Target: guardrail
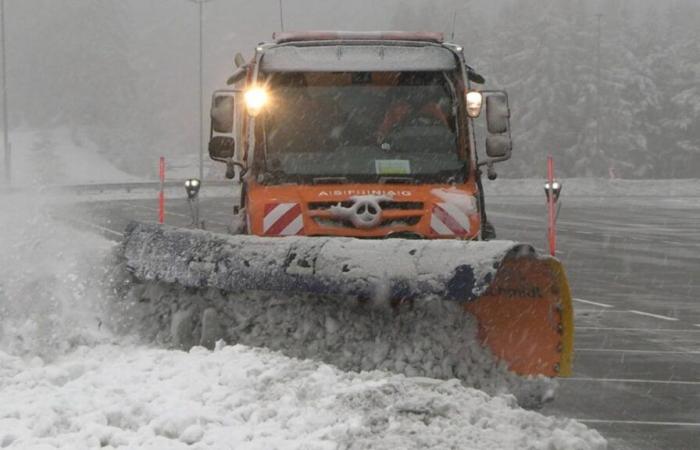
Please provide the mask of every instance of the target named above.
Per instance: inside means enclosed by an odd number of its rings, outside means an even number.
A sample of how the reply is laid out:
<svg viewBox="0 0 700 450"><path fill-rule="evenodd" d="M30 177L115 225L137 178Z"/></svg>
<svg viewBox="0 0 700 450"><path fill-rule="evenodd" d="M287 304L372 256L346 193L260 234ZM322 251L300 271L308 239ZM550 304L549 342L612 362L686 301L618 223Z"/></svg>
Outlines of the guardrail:
<svg viewBox="0 0 700 450"><path fill-rule="evenodd" d="M50 192L83 193L98 193L120 191L124 191L128 192L141 189L153 189L155 193L160 190L161 184L159 181L146 181L142 182L110 183L91 184L63 185L21 186L14 187L0 186L0 194L15 193L40 190ZM225 187L234 185L234 182L227 180L207 180L201 184L204 186ZM163 185L165 189L174 188L180 188L184 189L184 183L185 179L179 180L166 181Z"/></svg>

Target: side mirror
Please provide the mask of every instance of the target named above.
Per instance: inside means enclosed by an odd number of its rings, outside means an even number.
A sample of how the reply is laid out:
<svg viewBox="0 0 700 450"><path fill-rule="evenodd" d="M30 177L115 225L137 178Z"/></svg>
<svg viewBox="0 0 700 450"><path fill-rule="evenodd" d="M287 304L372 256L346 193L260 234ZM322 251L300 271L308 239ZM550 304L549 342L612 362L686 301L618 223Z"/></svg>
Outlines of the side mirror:
<svg viewBox="0 0 700 450"><path fill-rule="evenodd" d="M211 116L211 123L212 131L218 133L225 133L229 134L233 133L234 115L234 95L218 92L214 94L212 99Z"/></svg>
<svg viewBox="0 0 700 450"><path fill-rule="evenodd" d="M245 59L241 53L239 52L235 55L234 59L234 63L237 68L242 67L244 64L245 66Z"/></svg>
<svg viewBox="0 0 700 450"><path fill-rule="evenodd" d="M486 115L488 135L486 141L486 152L488 157L500 160L505 160L510 158L512 150L512 143L510 127L510 111L507 94L502 91L484 92L486 99Z"/></svg>
<svg viewBox="0 0 700 450"><path fill-rule="evenodd" d="M235 138L228 136L211 136L208 147L210 158L214 160L224 161L232 159L235 154Z"/></svg>
<svg viewBox="0 0 700 450"><path fill-rule="evenodd" d="M236 174L235 167L241 167L241 177L245 172L245 164L234 160L236 145L235 138L237 130L235 128L236 121L235 100L235 95L241 91L231 90L219 90L214 92L212 97L210 141L208 147L210 158L226 164L226 177L230 179L234 178Z"/></svg>
<svg viewBox="0 0 700 450"><path fill-rule="evenodd" d="M509 136L489 135L486 140L486 151L487 155L491 158L503 158L505 159L510 158L512 150L512 142Z"/></svg>
<svg viewBox="0 0 700 450"><path fill-rule="evenodd" d="M509 127L510 111L507 96L503 93L490 93L486 98L486 108L488 132L491 134L503 134L509 131Z"/></svg>

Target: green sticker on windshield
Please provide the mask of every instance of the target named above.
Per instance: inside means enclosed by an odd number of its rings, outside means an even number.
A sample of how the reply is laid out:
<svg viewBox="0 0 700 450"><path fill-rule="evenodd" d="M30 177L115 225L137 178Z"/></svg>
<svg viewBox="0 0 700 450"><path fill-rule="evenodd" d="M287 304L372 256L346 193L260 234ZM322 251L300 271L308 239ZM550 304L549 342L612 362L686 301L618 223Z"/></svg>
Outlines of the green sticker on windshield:
<svg viewBox="0 0 700 450"><path fill-rule="evenodd" d="M411 175L410 160L375 160L375 167L377 175Z"/></svg>

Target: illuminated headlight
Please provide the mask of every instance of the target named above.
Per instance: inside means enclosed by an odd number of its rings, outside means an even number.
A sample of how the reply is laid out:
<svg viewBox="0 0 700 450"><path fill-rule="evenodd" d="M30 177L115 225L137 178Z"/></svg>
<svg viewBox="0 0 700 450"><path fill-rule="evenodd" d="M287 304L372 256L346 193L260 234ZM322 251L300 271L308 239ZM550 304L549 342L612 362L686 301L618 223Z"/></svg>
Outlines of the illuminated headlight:
<svg viewBox="0 0 700 450"><path fill-rule="evenodd" d="M466 94L467 109L467 113L470 118L477 118L480 114L482 108L483 98L482 93L475 91L471 91Z"/></svg>
<svg viewBox="0 0 700 450"><path fill-rule="evenodd" d="M545 183L545 193L548 199L552 193L555 201L558 200L562 189L562 184L558 181L554 180L552 183L548 182Z"/></svg>
<svg viewBox="0 0 700 450"><path fill-rule="evenodd" d="M557 181L555 181L550 184L551 183L547 182L545 184L545 189L548 190L560 191L562 186L560 185L562 184Z"/></svg>
<svg viewBox="0 0 700 450"><path fill-rule="evenodd" d="M258 87L254 87L247 90L244 95L244 98L246 106L250 115L257 116L262 110L268 102L268 93L262 88Z"/></svg>
<svg viewBox="0 0 700 450"><path fill-rule="evenodd" d="M194 198L198 193L200 186L200 180L195 178L190 178L192 179L187 179L185 182L185 186L187 194L189 198Z"/></svg>

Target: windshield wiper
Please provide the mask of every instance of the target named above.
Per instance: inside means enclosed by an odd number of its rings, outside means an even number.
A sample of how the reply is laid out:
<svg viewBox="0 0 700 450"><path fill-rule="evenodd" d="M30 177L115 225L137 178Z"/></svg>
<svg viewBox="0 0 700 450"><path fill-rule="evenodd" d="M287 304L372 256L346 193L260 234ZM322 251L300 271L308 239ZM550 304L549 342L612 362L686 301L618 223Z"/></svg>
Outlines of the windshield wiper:
<svg viewBox="0 0 700 450"><path fill-rule="evenodd" d="M349 180L345 177L339 176L332 176L328 177L314 177L312 180L313 184L347 184Z"/></svg>

